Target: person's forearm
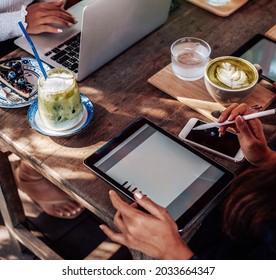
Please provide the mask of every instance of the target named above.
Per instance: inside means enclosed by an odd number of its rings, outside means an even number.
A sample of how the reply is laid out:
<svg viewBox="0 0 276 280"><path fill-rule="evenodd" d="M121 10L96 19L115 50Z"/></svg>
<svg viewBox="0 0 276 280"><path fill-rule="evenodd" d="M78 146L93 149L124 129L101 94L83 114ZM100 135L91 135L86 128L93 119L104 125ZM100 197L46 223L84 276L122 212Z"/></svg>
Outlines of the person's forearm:
<svg viewBox="0 0 276 280"><path fill-rule="evenodd" d="M42 2L58 2L62 0L35 0L37 1L33 1L37 3ZM69 5L70 0L63 0L64 4L64 8L66 9L72 5ZM76 1L79 2L79 1L80 0Z"/></svg>
<svg viewBox="0 0 276 280"><path fill-rule="evenodd" d="M256 156L250 156L252 157L248 160L252 165L257 166L261 166L268 163L273 163L274 161L276 165L276 152L272 151L268 146L265 151L264 149L261 153L254 155Z"/></svg>
<svg viewBox="0 0 276 280"><path fill-rule="evenodd" d="M26 7L24 6L23 5L20 11L11 12L7 13L1 13L0 16L0 24L1 28L0 35L0 42L10 39L20 36L23 33L18 25L18 22L21 21L25 24L25 17L27 13L26 11Z"/></svg>
<svg viewBox="0 0 276 280"><path fill-rule="evenodd" d="M38 2L36 3L41 2L57 2L62 0L37 0L33 2ZM64 4L65 3L69 1L71 0L63 0Z"/></svg>
<svg viewBox="0 0 276 280"><path fill-rule="evenodd" d="M275 152L271 150L269 153L269 157L267 161L268 162L274 162L276 165L276 152Z"/></svg>

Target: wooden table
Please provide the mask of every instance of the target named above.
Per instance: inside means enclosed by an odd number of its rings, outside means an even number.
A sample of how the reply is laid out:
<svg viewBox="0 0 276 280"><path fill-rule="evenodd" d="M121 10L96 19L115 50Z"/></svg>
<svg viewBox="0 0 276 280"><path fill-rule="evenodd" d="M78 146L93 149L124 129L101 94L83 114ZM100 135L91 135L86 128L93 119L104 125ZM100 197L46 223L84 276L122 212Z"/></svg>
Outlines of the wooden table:
<svg viewBox="0 0 276 280"><path fill-rule="evenodd" d="M179 8L172 12L164 25L108 63L79 84L80 92L88 96L94 104L95 114L91 124L82 132L73 136L64 138L50 137L42 135L30 128L27 119L28 108L12 109L0 109L0 138L4 143L6 148L28 162L42 174L67 193L81 203L88 209L110 225L115 212L110 202L108 194L110 187L90 171L83 164L83 160L105 143L138 117L145 116L176 136L190 117L204 117L151 85L146 80L170 63L170 45L177 39L184 36L192 36L201 38L209 42L212 48L212 57L230 54L257 33L264 33L275 24L276 5L274 1L264 0L249 1L240 9L229 17L222 18L187 2L182 0ZM265 131L268 140L275 137L275 122L272 117L263 118ZM238 174L247 164L236 164L208 154ZM19 56L26 57L31 56L19 49L10 54L5 58ZM36 251L41 244L36 244L34 251L42 258L47 258L47 252L43 254ZM5 164L5 154L1 154L1 162ZM58 258L58 256L48 254L48 258ZM11 228L18 220L9 222ZM2 172L1 185L5 184Z"/></svg>

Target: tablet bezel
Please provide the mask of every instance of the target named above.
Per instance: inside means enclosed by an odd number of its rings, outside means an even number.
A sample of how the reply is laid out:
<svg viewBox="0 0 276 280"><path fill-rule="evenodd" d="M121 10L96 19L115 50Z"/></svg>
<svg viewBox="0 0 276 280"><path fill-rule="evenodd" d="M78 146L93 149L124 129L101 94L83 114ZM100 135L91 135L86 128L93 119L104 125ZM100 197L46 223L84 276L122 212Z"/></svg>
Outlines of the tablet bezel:
<svg viewBox="0 0 276 280"><path fill-rule="evenodd" d="M224 175L209 189L186 211L175 221L179 228L183 228L189 223L220 195L224 191L226 190L229 185L235 177L235 174L231 171L213 160L187 144L144 117L142 117L133 122L129 126L84 160L84 165L91 170L117 190L121 192L133 201L135 201L133 197L133 193L123 187L117 182L99 169L94 165L97 162L106 155L119 145L125 140L138 130L138 129L147 124L163 134L172 140L214 166L224 172Z"/></svg>
<svg viewBox="0 0 276 280"><path fill-rule="evenodd" d="M262 34L257 34L249 40L243 45L237 49L237 50L232 53L232 56L241 57L244 53L250 49L260 41L263 39L267 40L275 44L276 44L276 41L275 41L270 38L269 38ZM262 77L265 81L266 80L271 83L272 83L276 82L270 78L262 74L261 75L261 79Z"/></svg>

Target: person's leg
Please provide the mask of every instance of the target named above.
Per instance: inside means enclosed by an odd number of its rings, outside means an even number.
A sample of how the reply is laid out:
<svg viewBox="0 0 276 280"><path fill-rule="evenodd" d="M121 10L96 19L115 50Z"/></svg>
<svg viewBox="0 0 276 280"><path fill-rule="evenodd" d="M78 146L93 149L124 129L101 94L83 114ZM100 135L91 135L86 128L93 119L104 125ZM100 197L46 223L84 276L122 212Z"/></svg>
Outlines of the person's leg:
<svg viewBox="0 0 276 280"><path fill-rule="evenodd" d="M26 193L31 199L41 207L43 211L52 216L60 218L75 218L82 212L84 208L75 201L71 199L68 195L53 184L30 166L21 160L18 167L15 171L15 178L19 189Z"/></svg>

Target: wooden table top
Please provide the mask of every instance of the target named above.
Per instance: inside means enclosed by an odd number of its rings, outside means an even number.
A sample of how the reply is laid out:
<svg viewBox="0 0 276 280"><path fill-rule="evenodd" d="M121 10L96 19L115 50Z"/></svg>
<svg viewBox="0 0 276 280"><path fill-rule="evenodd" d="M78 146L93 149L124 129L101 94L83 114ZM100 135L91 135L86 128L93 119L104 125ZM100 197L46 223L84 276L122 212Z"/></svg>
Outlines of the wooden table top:
<svg viewBox="0 0 276 280"><path fill-rule="evenodd" d="M252 37L257 33L264 33L275 24L276 7L274 1L262 0L250 1L230 16L225 18L217 16L186 1L182 0L179 8L172 12L165 24L108 63L79 84L80 92L88 96L94 104L95 114L91 124L83 131L78 134L68 137L49 137L40 134L29 126L27 119L28 108L10 109L0 108L0 138L4 141L7 148L30 163L46 177L66 192L79 201L87 208L106 222L112 224L114 210L110 202L108 194L110 187L90 171L83 164L83 160L118 133L125 127L140 116L145 116L168 131L177 136L190 117L204 118L193 110L146 82L152 76L170 63L170 45L177 39L184 36L190 36L202 38L211 44L212 51L212 57L230 54ZM275 136L275 121L268 117L263 119L266 134L269 140ZM208 154L238 174L247 165L233 163ZM19 49L4 58L20 56L31 56Z"/></svg>

